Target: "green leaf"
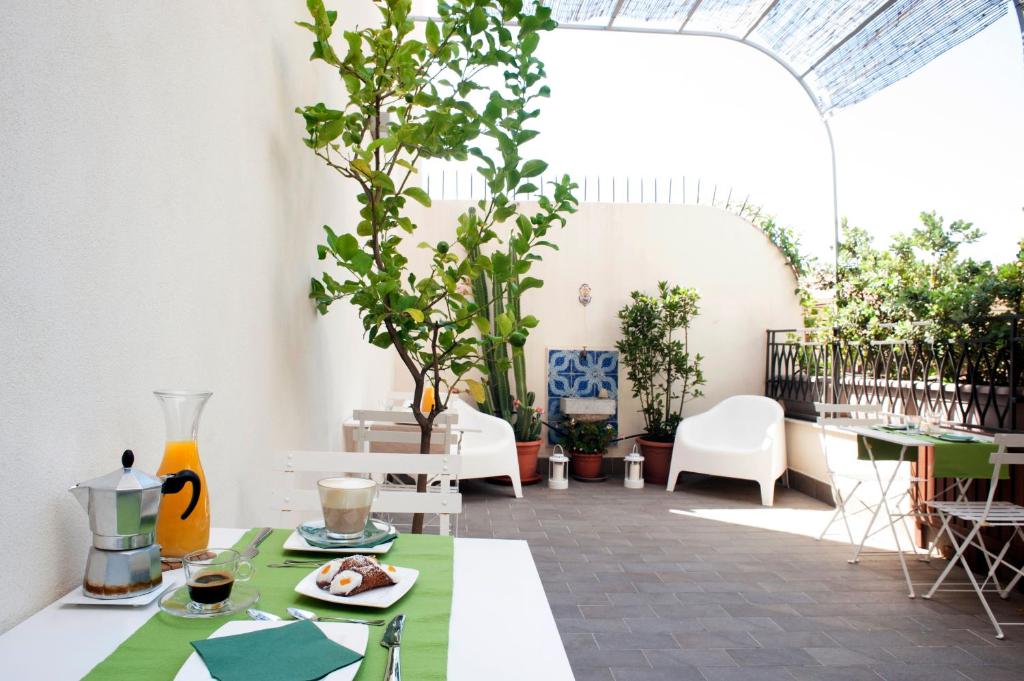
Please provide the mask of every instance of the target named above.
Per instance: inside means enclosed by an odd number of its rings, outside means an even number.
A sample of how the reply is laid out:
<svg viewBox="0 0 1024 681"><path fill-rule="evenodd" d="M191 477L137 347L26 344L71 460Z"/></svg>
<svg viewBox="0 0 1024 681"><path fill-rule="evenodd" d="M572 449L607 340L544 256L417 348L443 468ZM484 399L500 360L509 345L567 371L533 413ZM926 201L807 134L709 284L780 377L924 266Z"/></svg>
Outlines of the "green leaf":
<svg viewBox="0 0 1024 681"><path fill-rule="evenodd" d="M543 281L533 277L524 277L519 283L519 288L520 292L533 288L541 288L543 285Z"/></svg>
<svg viewBox="0 0 1024 681"><path fill-rule="evenodd" d="M359 251L359 245L357 239L350 234L345 233L339 236L336 240L334 246L335 251L341 259L347 261L351 260L355 253Z"/></svg>
<svg viewBox="0 0 1024 681"><path fill-rule="evenodd" d="M431 207L431 200L428 194L420 187L408 187L403 192L403 194L415 200L426 207Z"/></svg>
<svg viewBox="0 0 1024 681"><path fill-rule="evenodd" d="M471 379L464 379L474 400L479 404L483 404L486 400L485 390L482 384L478 381Z"/></svg>
<svg viewBox="0 0 1024 681"><path fill-rule="evenodd" d="M534 159L526 162L523 166L520 175L524 178L536 177L542 173L547 169L548 165L546 162L538 159Z"/></svg>
<svg viewBox="0 0 1024 681"><path fill-rule="evenodd" d="M490 321L486 317L482 316L478 316L474 318L474 322L477 328L481 334L489 334L490 330Z"/></svg>
<svg viewBox="0 0 1024 681"><path fill-rule="evenodd" d="M535 316L531 315L527 315L521 319L520 324L527 328L535 328L539 324L539 320Z"/></svg>
<svg viewBox="0 0 1024 681"><path fill-rule="evenodd" d="M370 255L362 251L357 251L351 259L349 265L354 272L364 276L369 273L373 265L373 260Z"/></svg>
<svg viewBox="0 0 1024 681"><path fill-rule="evenodd" d="M471 11L469 17L469 24L471 33L480 33L486 29L487 21L487 16L485 10L481 7L477 6Z"/></svg>
<svg viewBox="0 0 1024 681"><path fill-rule="evenodd" d="M409 308L404 311L406 312L412 319L418 323L423 324L425 317L422 311L416 308Z"/></svg>
<svg viewBox="0 0 1024 681"><path fill-rule="evenodd" d="M529 33L521 40L521 48L525 55L530 55L535 51L539 43L540 36L536 33Z"/></svg>
<svg viewBox="0 0 1024 681"><path fill-rule="evenodd" d="M433 50L436 50L440 42L440 31L435 21L431 19L428 19L425 29L425 34L428 46Z"/></svg>
<svg viewBox="0 0 1024 681"><path fill-rule="evenodd" d="M514 329L514 323L511 317L506 313L502 313L496 316L495 320L499 331L502 336L508 336Z"/></svg>

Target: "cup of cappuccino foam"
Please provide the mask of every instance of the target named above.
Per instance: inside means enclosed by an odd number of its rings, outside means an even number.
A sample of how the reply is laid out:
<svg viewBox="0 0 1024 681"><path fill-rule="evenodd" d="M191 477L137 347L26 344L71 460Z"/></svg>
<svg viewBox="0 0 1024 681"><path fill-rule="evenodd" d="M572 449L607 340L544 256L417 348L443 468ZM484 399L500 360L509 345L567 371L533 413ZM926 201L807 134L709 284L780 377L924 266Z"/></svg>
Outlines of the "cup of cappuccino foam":
<svg viewBox="0 0 1024 681"><path fill-rule="evenodd" d="M317 484L327 533L330 538L339 539L355 539L361 536L369 518L372 505L377 493L377 485L373 480L347 477L333 477L319 480Z"/></svg>

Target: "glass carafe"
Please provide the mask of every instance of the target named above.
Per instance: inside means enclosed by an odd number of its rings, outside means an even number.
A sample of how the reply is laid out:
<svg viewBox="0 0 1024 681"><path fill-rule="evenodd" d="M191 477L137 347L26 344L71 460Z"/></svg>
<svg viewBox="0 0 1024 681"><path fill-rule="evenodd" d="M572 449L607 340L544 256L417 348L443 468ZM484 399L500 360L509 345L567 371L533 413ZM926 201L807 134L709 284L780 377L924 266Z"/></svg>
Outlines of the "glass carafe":
<svg viewBox="0 0 1024 681"><path fill-rule="evenodd" d="M156 475L170 474L185 469L193 470L199 477L201 486L199 500L192 514L185 519L181 519L188 502L187 495L170 495L163 500L159 509L156 527L156 541L161 545L161 556L179 558L191 552L209 546L210 517L208 487L198 452L198 432L200 415L212 392L172 391L154 391L155 395L161 404L166 422L166 442L164 456Z"/></svg>

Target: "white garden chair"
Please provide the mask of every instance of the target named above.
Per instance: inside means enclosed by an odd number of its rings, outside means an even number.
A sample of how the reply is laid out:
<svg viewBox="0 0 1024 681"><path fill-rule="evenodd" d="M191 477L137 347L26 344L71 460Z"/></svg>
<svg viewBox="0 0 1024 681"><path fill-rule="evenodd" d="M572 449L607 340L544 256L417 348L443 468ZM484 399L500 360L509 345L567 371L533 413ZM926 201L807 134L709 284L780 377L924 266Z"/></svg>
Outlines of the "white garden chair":
<svg viewBox="0 0 1024 681"><path fill-rule="evenodd" d="M407 423L414 418L408 410L357 410L353 417L362 424L354 433L361 452L290 451L280 455L275 463L275 470L283 477L281 487L274 492L274 503L287 527L320 514L319 496L315 483L316 479L336 475L369 476L380 484L381 488L372 508L373 513L400 514L420 513L438 516L440 534L451 534L451 517L462 512L462 500L457 488L462 459L453 452L460 436L450 428L459 420L457 414L439 414L436 421L437 429L431 440L442 448L439 454L369 452L370 444L419 444L419 431L372 430L370 423ZM418 475L427 475L428 483L426 492L416 492L415 480Z"/></svg>
<svg viewBox="0 0 1024 681"><path fill-rule="evenodd" d="M993 470L987 499L983 501L930 501L929 506L942 519L942 528L955 549L955 553L924 598L929 599L938 591L958 561L965 570L971 587L978 597L995 630L997 639L1004 639L1003 626L1024 626L1024 622L1000 622L995 616L985 596L990 581L1001 598L1006 599L1024 574L1024 569L1007 562L1006 555L1015 538L1024 539L1024 506L1004 501L994 501L1002 466L1024 465L1024 434L1003 434L994 436L998 449L989 457ZM980 539L980 530L993 527L1006 528L1011 530L1005 544L997 554L990 551ZM984 555L989 570L980 584L965 554L968 547L973 547ZM1001 566L1014 575L1005 586L999 585L996 573ZM970 528L966 535L954 531L950 522L953 518L966 523ZM963 589L942 589L956 591Z"/></svg>
<svg viewBox="0 0 1024 681"><path fill-rule="evenodd" d="M473 479L506 476L510 478L515 498L523 498L515 436L512 426L501 418L482 413L460 397L453 395L449 401L449 411L459 419L453 423L452 431L459 435L457 449L462 461L460 479ZM411 394L407 392L395 392L390 395L389 400L394 408L409 409ZM366 424L350 421L345 427L358 427Z"/></svg>
<svg viewBox="0 0 1024 681"><path fill-rule="evenodd" d="M757 481L760 485L762 505L773 506L775 481L786 472L787 463L783 408L774 400L763 396L741 395L727 398L707 411L684 419L677 428L670 467L667 491L673 492L679 474L684 471Z"/></svg>
<svg viewBox="0 0 1024 681"><path fill-rule="evenodd" d="M842 519L850 543L857 545L850 563L858 563L862 555L891 555L891 551L865 551L864 546L869 538L891 528L895 538L895 522L900 519L911 546L915 545L913 533L906 523L907 518L916 516L915 512L905 513L898 511L885 514L885 524L874 529L875 522L888 503L891 509L901 509L909 496L911 484L919 480L910 476L909 467L904 465L907 470L893 471L897 475L890 488L895 490L883 499L880 495L884 495L882 480L892 476L881 476L877 467L898 466L896 461L872 462L842 455L829 448L828 428L869 427L886 423L901 416L884 412L880 405L840 403L816 403L815 408L818 418L820 444L825 460L836 510L817 539L822 540L837 520ZM864 512L871 512L871 518L859 542L855 540L849 521L849 517ZM870 488L879 485L878 493L867 496L858 493L865 482ZM855 501L862 507L851 511L850 506ZM896 537L897 546L901 545Z"/></svg>

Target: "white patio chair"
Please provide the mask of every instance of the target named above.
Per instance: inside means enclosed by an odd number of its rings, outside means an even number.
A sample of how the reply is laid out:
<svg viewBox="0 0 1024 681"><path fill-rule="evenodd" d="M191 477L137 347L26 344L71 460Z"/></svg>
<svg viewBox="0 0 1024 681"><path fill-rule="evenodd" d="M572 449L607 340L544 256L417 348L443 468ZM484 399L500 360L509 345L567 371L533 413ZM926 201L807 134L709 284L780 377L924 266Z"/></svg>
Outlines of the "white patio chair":
<svg viewBox="0 0 1024 681"><path fill-rule="evenodd" d="M829 483L836 510L818 537L819 541L823 539L835 522L841 518L846 529L850 544L856 543L849 522L847 506L856 498L857 491L863 483L876 481L876 475L870 462L840 457L829 449L827 428L846 426L870 426L885 423L880 405L868 405L824 403L815 402L814 406L818 417L820 447L825 459L826 466L829 476ZM873 506L861 500L863 507L850 515L866 510L872 510ZM845 487L842 483L847 481L853 485L843 492Z"/></svg>
<svg viewBox="0 0 1024 681"><path fill-rule="evenodd" d="M762 505L773 506L775 481L786 472L787 464L783 408L774 400L763 396L741 395L727 398L707 411L684 419L677 428L666 491L673 492L679 474L684 471L757 481L760 485Z"/></svg>
<svg viewBox="0 0 1024 681"><path fill-rule="evenodd" d="M1024 434L1004 434L994 436L998 449L989 457L993 470L987 499L983 501L930 501L929 505L943 521L942 527L955 549L955 553L924 598L930 599L942 585L958 561L966 572L970 585L978 597L996 632L997 639L1004 639L1003 626L1024 626L1024 622L1000 622L995 616L985 597L985 591L991 581L1000 597L1006 599L1024 574L1024 569L1006 562L1006 555L1015 538L1024 539L1024 506L994 499L1002 466L1024 465ZM1011 531L1002 549L995 555L980 540L980 530L993 527L1006 528ZM965 554L968 547L973 547L985 556L988 570L983 581L979 583ZM1012 579L1004 586L998 585L996 573L1001 566L1013 573ZM965 536L953 530L950 523L953 518L969 525L970 529ZM944 589L958 592L963 589Z"/></svg>
<svg viewBox="0 0 1024 681"><path fill-rule="evenodd" d="M282 486L273 493L275 508L288 527L320 513L319 495L314 481L318 478L336 475L370 476L380 484L381 488L372 508L373 513L401 514L420 513L438 515L440 534L451 534L451 516L462 512L461 494L457 491L462 459L451 451L459 436L450 429L459 418L455 413L438 415L439 432L434 433L434 441L443 448L440 454L371 452L341 452L289 451L276 458L275 469L283 475ZM368 449L371 443L419 443L419 431L373 430L367 425L356 430L355 438L361 448ZM404 410L356 410L355 418L366 423L375 422L407 423L413 416ZM417 475L428 475L427 492L417 492L414 483ZM412 483L403 482L411 477Z"/></svg>
<svg viewBox="0 0 1024 681"><path fill-rule="evenodd" d="M483 413L459 397L453 395L449 402L449 410L459 418L453 429L459 435L458 452L462 459L460 479L472 479L505 476L511 478L513 491L517 499L523 496L514 431L511 425L503 419ZM398 408L407 408L411 400L411 393L391 393L390 400Z"/></svg>
<svg viewBox="0 0 1024 681"><path fill-rule="evenodd" d="M896 475L890 488L896 490L883 499L877 496L866 498L858 493L864 483L882 486L892 475L881 475L877 467L900 466L894 461L873 462L839 455L828 447L828 427L868 427L902 419L902 415L884 412L880 405L839 403L815 403L815 408L818 418L820 444L825 460L836 510L818 537L821 541L835 522L842 518L850 544L857 546L849 563L858 563L862 555L891 555L890 551L864 551L864 545L870 537L891 528L898 548L901 542L895 536L895 522L900 519L911 546L915 546L913 533L906 523L907 518L916 517L916 513L886 513L886 523L875 529L874 525L880 512L890 504L892 508L900 509L909 495L911 484L920 479L910 476L908 463L903 464L903 469L890 472ZM868 511L872 517L859 542L854 539L848 517ZM862 507L851 512L849 505L855 501ZM878 494L884 493L880 486Z"/></svg>

